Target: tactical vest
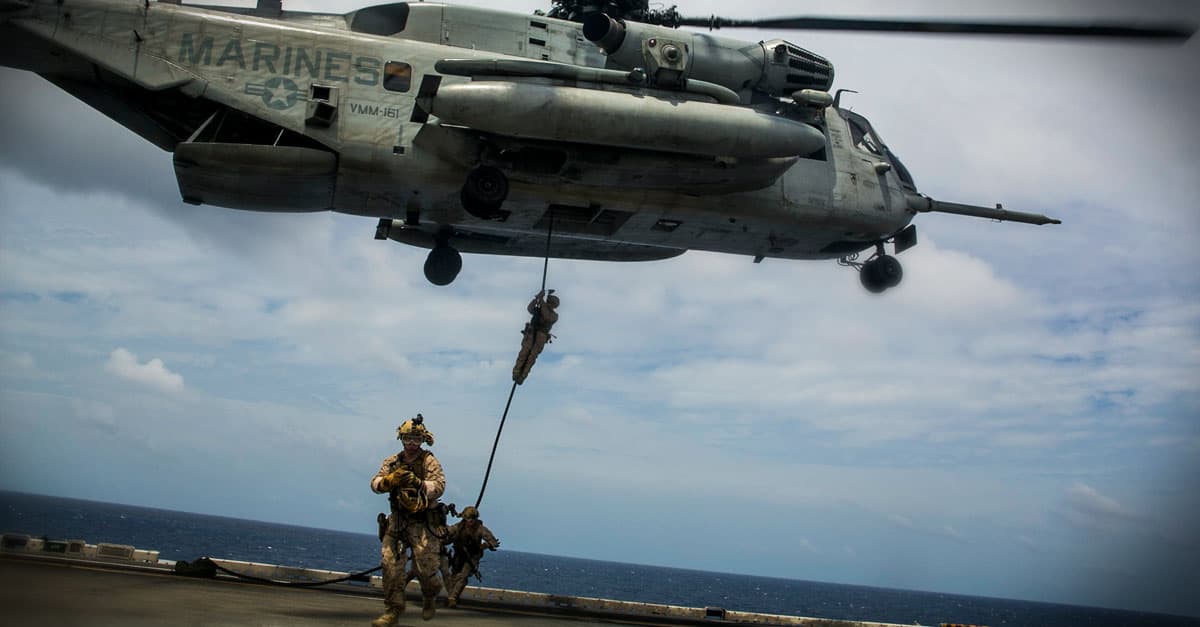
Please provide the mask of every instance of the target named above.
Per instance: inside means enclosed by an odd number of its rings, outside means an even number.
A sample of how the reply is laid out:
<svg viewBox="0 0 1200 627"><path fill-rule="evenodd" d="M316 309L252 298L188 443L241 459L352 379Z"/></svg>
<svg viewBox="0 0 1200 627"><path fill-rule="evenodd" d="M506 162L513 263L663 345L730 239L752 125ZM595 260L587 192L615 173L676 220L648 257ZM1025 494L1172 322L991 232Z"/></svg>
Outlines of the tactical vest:
<svg viewBox="0 0 1200 627"><path fill-rule="evenodd" d="M403 469L407 469L423 482L426 477L426 458L430 453L422 448L416 458L411 462L403 462L402 454L397 456L396 460L388 471L393 472ZM401 504L401 488L395 487L389 493L389 502L394 516L404 515L410 517L422 512L424 510L410 511Z"/></svg>
<svg viewBox="0 0 1200 627"><path fill-rule="evenodd" d="M391 469L392 472L402 469L407 469L423 481L425 480L426 466L425 461L430 452L424 449L420 449L417 457L414 461L406 463L403 460L402 454L398 456Z"/></svg>

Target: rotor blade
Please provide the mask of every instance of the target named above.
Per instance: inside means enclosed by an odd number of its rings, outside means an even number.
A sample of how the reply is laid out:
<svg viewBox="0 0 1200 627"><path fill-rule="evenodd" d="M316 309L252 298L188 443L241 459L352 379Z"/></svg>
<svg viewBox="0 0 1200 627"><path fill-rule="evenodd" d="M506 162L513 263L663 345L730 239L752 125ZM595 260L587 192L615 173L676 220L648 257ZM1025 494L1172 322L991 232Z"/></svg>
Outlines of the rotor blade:
<svg viewBox="0 0 1200 627"><path fill-rule="evenodd" d="M713 29L738 27L743 28L855 31L907 33L966 34L1107 38L1130 39L1152 39L1182 42L1188 40L1196 30L1191 24L1171 23L1128 23L1106 22L1081 23L1003 22L965 22L927 19L909 20L809 17L776 18L747 20L731 19L712 16L707 18L681 17L678 25L706 27Z"/></svg>

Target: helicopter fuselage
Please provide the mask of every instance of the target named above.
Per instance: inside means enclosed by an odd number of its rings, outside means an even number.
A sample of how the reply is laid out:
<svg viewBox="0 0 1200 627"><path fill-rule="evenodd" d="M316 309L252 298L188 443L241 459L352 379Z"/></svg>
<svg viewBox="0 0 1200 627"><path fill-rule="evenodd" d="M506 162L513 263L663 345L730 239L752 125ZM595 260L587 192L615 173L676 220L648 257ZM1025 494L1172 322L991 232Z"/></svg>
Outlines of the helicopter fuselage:
<svg viewBox="0 0 1200 627"><path fill-rule="evenodd" d="M541 256L548 229L556 236L552 256L612 260L640 260L670 257L690 249L790 259L838 258L881 243L905 228L915 213L916 190L905 170L861 116L825 103L798 116L781 114L783 101L749 102L749 95L700 81L675 91L637 82L639 68L622 75L572 21L429 3L386 5L340 15L197 7L135 0L39 0L4 15L0 63L38 73L171 153L185 202L259 211L332 211L381 218L376 236L433 249L450 245L464 252ZM463 177L482 169L503 179L478 182L484 196L504 184L502 207L468 203Z"/></svg>

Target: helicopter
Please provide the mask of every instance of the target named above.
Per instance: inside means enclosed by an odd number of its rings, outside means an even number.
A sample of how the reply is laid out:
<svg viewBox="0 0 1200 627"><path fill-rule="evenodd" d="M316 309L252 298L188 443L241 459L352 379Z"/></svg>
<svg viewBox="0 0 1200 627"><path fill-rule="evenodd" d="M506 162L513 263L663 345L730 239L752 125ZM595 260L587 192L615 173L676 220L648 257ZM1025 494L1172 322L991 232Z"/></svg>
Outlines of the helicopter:
<svg viewBox="0 0 1200 627"><path fill-rule="evenodd" d="M749 20L684 17L674 7L651 10L646 0L556 0L550 10L531 15L431 2L391 3L341 13L285 12L279 0L260 0L254 8L186 5L163 0L6 0L0 8L0 64L36 73L171 154L182 201L191 204L270 212L333 211L379 219L373 237L429 249L423 273L433 285L450 285L462 270L462 253L615 261L656 261L696 250L779 259L833 259L856 270L865 289L876 294L900 284L904 272L896 256L917 244L915 214L937 212L1040 225L1061 223L1045 215L937 200L919 192L912 176L867 118L840 105L844 90L833 90L834 65L818 54L781 39L753 43L719 36L713 31L733 27L1082 37L1187 41L1194 29L1185 25L1067 24L804 18Z"/></svg>

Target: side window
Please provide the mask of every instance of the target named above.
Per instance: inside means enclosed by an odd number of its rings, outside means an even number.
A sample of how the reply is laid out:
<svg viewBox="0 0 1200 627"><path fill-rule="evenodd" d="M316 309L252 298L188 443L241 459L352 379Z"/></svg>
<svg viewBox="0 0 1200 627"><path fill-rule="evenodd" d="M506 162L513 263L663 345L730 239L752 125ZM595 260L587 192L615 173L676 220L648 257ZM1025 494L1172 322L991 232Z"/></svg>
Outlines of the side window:
<svg viewBox="0 0 1200 627"><path fill-rule="evenodd" d="M883 157L883 154L871 132L853 119L848 120L850 126L853 143L860 150L866 151L876 156Z"/></svg>
<svg viewBox="0 0 1200 627"><path fill-rule="evenodd" d="M412 68L409 64L400 62L389 62L385 64L384 73L383 85L387 90L399 92L406 92L410 89L412 77Z"/></svg>

